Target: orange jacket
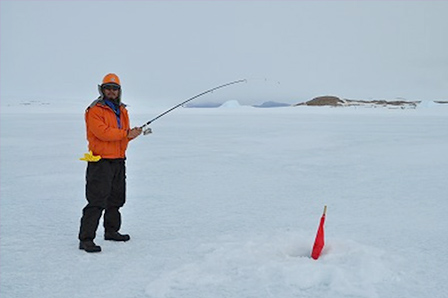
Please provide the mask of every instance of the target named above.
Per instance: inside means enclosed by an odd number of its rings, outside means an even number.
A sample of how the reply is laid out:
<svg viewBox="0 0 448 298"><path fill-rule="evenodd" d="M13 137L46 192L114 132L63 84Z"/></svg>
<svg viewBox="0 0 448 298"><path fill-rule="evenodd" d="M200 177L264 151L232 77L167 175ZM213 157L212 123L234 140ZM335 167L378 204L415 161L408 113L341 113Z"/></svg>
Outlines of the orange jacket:
<svg viewBox="0 0 448 298"><path fill-rule="evenodd" d="M120 116L121 128L118 128L117 118L113 110L103 102L100 98L99 100L94 101L86 111L85 116L87 135L87 139L89 143L88 148L92 151L94 155L98 155L104 158L108 159L125 158L125 154L129 141L127 137L130 126L128 113L124 104L120 104Z"/></svg>

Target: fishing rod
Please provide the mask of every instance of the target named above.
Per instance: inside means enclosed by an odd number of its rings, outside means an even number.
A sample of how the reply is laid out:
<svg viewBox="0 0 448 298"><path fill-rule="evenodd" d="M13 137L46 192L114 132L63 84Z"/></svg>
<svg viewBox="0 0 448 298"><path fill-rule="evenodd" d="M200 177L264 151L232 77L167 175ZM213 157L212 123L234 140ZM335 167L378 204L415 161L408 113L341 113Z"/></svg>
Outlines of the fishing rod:
<svg viewBox="0 0 448 298"><path fill-rule="evenodd" d="M143 131L143 134L146 135L152 133L151 128L148 127L151 123L165 115L188 102L193 100L208 93L212 92L218 89L223 88L230 85L239 83L243 82L247 82L246 78L241 80L239 80L227 83L213 88L196 95L176 105L155 117L140 127Z"/></svg>

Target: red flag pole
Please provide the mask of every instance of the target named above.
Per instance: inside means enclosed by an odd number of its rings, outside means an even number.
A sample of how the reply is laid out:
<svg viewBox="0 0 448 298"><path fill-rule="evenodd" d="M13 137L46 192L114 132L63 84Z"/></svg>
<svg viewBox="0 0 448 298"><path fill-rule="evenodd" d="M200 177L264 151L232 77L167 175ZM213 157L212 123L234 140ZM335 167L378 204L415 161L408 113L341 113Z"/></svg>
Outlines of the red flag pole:
<svg viewBox="0 0 448 298"><path fill-rule="evenodd" d="M320 222L316 236L311 255L312 258L316 260L318 259L323 249L325 241L324 240L324 226L327 208L325 204L323 214L320 220Z"/></svg>

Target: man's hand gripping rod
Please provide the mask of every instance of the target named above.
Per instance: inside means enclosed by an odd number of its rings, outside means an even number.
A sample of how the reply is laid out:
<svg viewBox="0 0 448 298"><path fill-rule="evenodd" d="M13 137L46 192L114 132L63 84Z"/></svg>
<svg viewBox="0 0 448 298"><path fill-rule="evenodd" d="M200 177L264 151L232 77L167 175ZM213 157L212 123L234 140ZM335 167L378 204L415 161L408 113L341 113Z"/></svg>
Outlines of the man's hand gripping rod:
<svg viewBox="0 0 448 298"><path fill-rule="evenodd" d="M145 135L150 134L152 131L149 125L156 120L167 114L177 108L187 103L188 102L193 100L201 96L214 91L221 88L234 84L244 82L248 82L246 81L248 80L244 79L243 80L239 80L227 83L223 85L218 86L203 92L188 99L176 105L164 112L160 114L140 127L143 131L144 136Z"/></svg>

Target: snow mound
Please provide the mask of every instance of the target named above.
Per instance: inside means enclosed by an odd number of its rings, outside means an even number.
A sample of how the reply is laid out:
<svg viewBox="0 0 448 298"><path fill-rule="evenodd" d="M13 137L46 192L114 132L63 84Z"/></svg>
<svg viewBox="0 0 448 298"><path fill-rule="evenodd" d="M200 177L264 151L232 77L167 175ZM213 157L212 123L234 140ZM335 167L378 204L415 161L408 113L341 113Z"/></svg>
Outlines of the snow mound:
<svg viewBox="0 0 448 298"><path fill-rule="evenodd" d="M236 100L230 100L225 102L219 107L224 108L237 108L241 107L241 104Z"/></svg>
<svg viewBox="0 0 448 298"><path fill-rule="evenodd" d="M287 234L274 236L270 235L244 241L233 239L224 239L220 242L203 245L197 249L203 257L196 258L196 262L188 263L163 274L149 284L146 289L146 294L151 298L172 297L256 297L262 292L266 292L266 297L317 297L321 294L325 297L377 297L375 284L390 278L394 275L387 267L383 257L383 253L375 248L365 246L355 242L341 241L330 241L319 260L314 260L309 257L311 249L312 240L296 235Z"/></svg>
<svg viewBox="0 0 448 298"><path fill-rule="evenodd" d="M430 100L423 100L425 101L421 101L420 105L419 103L419 108L429 108L438 107L443 105L443 102L441 102Z"/></svg>

